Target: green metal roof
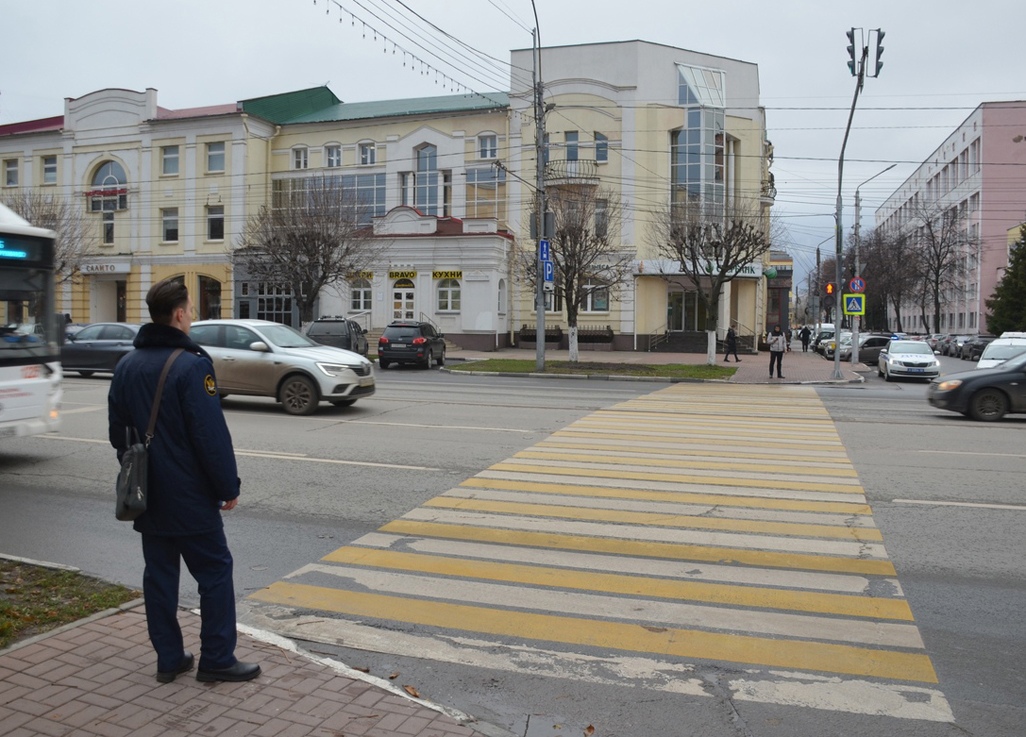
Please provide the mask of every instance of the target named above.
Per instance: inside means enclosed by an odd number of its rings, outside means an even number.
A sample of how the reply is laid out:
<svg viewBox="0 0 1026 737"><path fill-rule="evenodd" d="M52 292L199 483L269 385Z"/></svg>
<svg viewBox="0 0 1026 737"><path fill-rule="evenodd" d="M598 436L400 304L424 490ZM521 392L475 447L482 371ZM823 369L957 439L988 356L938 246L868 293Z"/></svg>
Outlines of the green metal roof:
<svg viewBox="0 0 1026 737"><path fill-rule="evenodd" d="M280 122L292 124L346 121L421 114L439 114L463 111L481 111L507 108L509 104L508 92L488 92L434 97L349 103L338 102L315 111L297 111L296 115Z"/></svg>
<svg viewBox="0 0 1026 737"><path fill-rule="evenodd" d="M239 104L244 112L264 119L277 124L283 124L298 116L302 116L340 104L341 100L326 86L320 86L303 90L266 96L242 101Z"/></svg>

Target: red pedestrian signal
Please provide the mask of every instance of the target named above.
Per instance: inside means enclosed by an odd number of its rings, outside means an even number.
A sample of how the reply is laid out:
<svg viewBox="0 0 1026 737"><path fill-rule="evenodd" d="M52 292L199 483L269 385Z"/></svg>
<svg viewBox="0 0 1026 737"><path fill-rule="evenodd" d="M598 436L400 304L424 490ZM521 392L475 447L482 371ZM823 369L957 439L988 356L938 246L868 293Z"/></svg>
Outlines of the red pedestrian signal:
<svg viewBox="0 0 1026 737"><path fill-rule="evenodd" d="M836 293L836 282L827 282L824 286L824 292L826 296L834 296Z"/></svg>

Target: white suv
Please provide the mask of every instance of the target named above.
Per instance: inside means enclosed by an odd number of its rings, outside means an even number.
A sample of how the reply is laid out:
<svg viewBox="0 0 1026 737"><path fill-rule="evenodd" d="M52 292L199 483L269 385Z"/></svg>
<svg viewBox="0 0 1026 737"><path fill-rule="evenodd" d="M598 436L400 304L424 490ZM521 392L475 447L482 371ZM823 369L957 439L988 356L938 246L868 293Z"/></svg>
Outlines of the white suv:
<svg viewBox="0 0 1026 737"><path fill-rule="evenodd" d="M218 391L222 397L233 394L275 397L289 414L302 415L312 414L323 399L337 406L351 406L358 398L372 395L376 389L371 361L357 353L319 344L289 326L262 320L222 319L201 321L192 324L190 337L211 355L215 369Z"/></svg>

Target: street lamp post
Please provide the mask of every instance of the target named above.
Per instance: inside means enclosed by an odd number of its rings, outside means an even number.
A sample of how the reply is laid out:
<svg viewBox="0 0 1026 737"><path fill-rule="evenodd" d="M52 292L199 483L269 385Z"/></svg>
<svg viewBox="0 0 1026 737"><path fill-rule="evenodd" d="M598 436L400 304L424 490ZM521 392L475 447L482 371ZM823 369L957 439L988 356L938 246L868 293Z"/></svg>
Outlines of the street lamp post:
<svg viewBox="0 0 1026 737"><path fill-rule="evenodd" d="M891 165L856 186L855 195L854 251L855 276L860 276L860 221L861 211L860 188L877 177L894 168L896 164ZM853 366L857 365L859 358L858 352L860 319L852 321L852 348L851 361Z"/></svg>

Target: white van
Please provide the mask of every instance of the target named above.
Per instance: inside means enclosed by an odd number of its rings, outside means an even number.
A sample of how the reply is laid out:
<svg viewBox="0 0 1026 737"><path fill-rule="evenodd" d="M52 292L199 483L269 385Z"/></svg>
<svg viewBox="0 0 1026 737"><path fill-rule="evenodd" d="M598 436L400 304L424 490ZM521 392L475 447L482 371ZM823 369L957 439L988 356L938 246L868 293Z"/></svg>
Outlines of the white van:
<svg viewBox="0 0 1026 737"><path fill-rule="evenodd" d="M998 365L1004 361L1026 351L1026 332L1006 332L986 346L976 366L977 369L990 368Z"/></svg>

